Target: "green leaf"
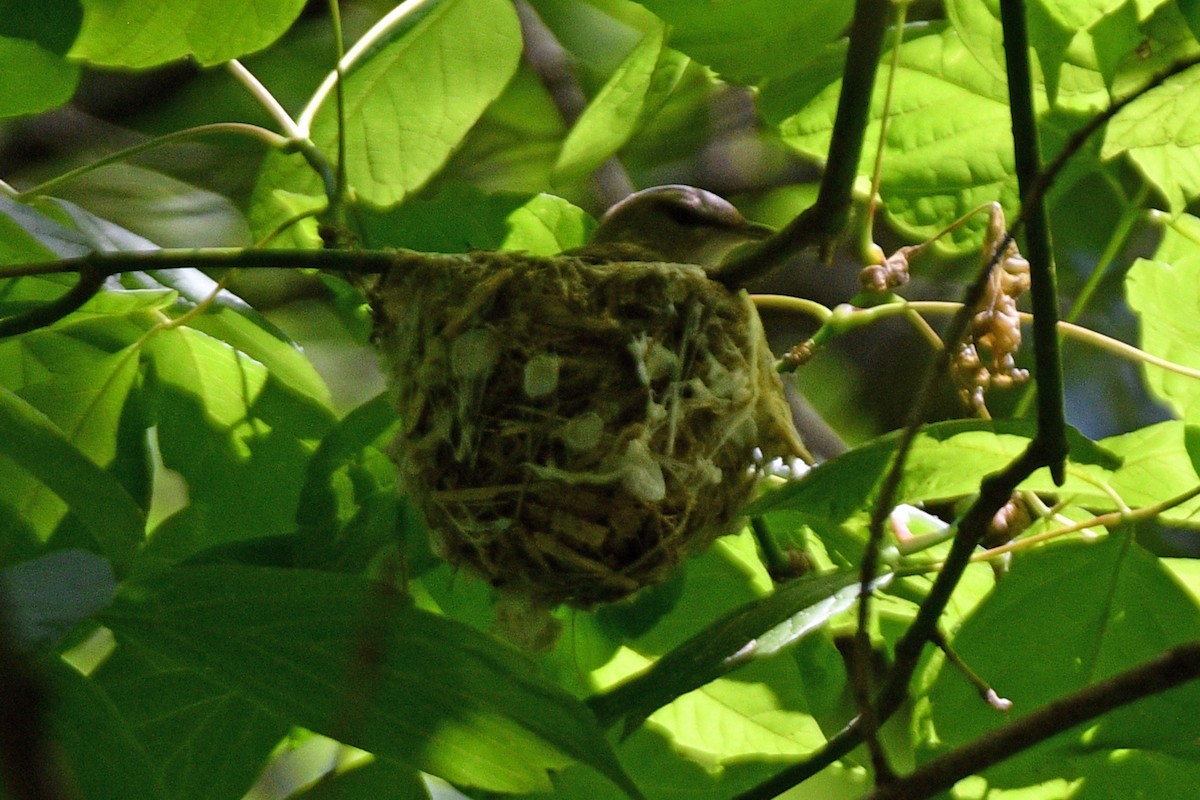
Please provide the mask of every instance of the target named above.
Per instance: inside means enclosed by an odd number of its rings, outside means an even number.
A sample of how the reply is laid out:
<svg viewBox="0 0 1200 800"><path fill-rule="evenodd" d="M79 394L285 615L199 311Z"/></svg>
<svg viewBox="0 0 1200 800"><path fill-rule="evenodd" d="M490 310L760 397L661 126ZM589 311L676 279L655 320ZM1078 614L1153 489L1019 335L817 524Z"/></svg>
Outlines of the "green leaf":
<svg viewBox="0 0 1200 800"><path fill-rule="evenodd" d="M1124 108L1107 124L1100 157L1106 160L1125 153L1147 179L1166 199L1171 210L1177 213L1191 200L1200 195L1200 157L1197 153L1197 146L1200 142L1200 121L1194 111L1200 101L1200 67L1192 67L1139 97Z"/></svg>
<svg viewBox="0 0 1200 800"><path fill-rule="evenodd" d="M1176 5L1186 21L1188 28L1194 37L1200 40L1200 0L1176 0Z"/></svg>
<svg viewBox="0 0 1200 800"><path fill-rule="evenodd" d="M83 235L48 216L40 211L15 201L5 194L0 193L0 257L6 265L80 257L92 249Z"/></svg>
<svg viewBox="0 0 1200 800"><path fill-rule="evenodd" d="M25 470L61 498L104 553L118 566L125 566L143 538L145 525L142 513L123 486L70 443L50 419L7 389L0 388L0 453Z"/></svg>
<svg viewBox="0 0 1200 800"><path fill-rule="evenodd" d="M953 643L958 655L1001 695L1015 702L1009 718L1022 716L1054 700L1155 656L1173 646L1200 637L1200 615L1196 604L1154 557L1137 546L1129 535L1113 535L1097 543L1074 542L1042 548L1014 560L1012 570L960 629ZM1025 785L1072 772L1074 760L1101 751L1132 748L1168 752L1200 734L1200 687L1193 683L1113 711L1087 730L1069 731L988 772L1001 785ZM949 748L977 738L1005 722L953 668L943 667L931 689L932 720L942 747Z"/></svg>
<svg viewBox="0 0 1200 800"><path fill-rule="evenodd" d="M92 681L55 656L43 662L42 676L46 679L51 693L50 738L69 764L76 791L89 800L127 800L133 796L147 800L166 800L164 788L156 779L154 763L111 699Z"/></svg>
<svg viewBox="0 0 1200 800"><path fill-rule="evenodd" d="M639 0L670 26L672 46L714 69L729 81L749 84L797 72L822 47L843 34L851 18L852 5L840 0L746 0L736 3L714 3L703 0Z"/></svg>
<svg viewBox="0 0 1200 800"><path fill-rule="evenodd" d="M164 787L164 797L192 800L242 797L254 783L270 753L287 732L290 724L265 711L246 697L197 670L183 667L125 640L90 677L98 688L104 691L143 750L149 756L160 785Z"/></svg>
<svg viewBox="0 0 1200 800"><path fill-rule="evenodd" d="M101 468L109 468L117 457L122 443L121 421L138 373L138 350L133 345L110 355L89 346L83 353L87 361L75 361L66 348L79 341L49 332L36 332L30 347L22 347L20 355L29 369L36 353L50 372L46 379L29 381L17 393L34 408L44 413L71 446ZM57 496L56 490L19 462L0 463L0 485L9 502L34 528L42 539L47 539L70 509L68 498ZM125 454L136 459L138 454Z"/></svg>
<svg viewBox="0 0 1200 800"><path fill-rule="evenodd" d="M63 105L72 97L79 79L79 67L44 49L37 42L0 35L0 72L4 75L5 89L0 95L0 118L39 113Z"/></svg>
<svg viewBox="0 0 1200 800"><path fill-rule="evenodd" d="M1109 477L1108 486L1131 508L1149 505L1182 495L1200 484L1200 478L1187 448L1186 429L1182 422L1168 421L1137 430L1130 433L1101 440L1099 445L1122 457L1124 463ZM1196 528L1200 509L1200 499L1194 499L1159 514L1160 521L1170 524Z"/></svg>
<svg viewBox="0 0 1200 800"><path fill-rule="evenodd" d="M1200 255L1190 254L1170 261L1138 259L1128 271L1125 281L1126 296L1130 305L1139 317L1141 333L1139 346L1151 354L1195 370L1200 369ZM1200 380L1147 364L1143 368L1147 385L1182 418L1193 423L1200 423Z"/></svg>
<svg viewBox="0 0 1200 800"><path fill-rule="evenodd" d="M884 147L881 192L889 221L909 237L926 239L983 203L998 200L1011 212L1017 206L1007 94L1004 81L989 72L970 56L956 31L947 28L939 35L926 35L903 43L893 98L892 114ZM778 123L783 140L797 151L815 159L824 159L828 150L841 84L840 80L827 86L802 110ZM861 176L872 174L887 76L887 68L881 68L872 102L872 114L859 167ZM939 241L939 248L947 252L962 252L979 246L987 219L980 215Z"/></svg>
<svg viewBox="0 0 1200 800"><path fill-rule="evenodd" d="M305 5L301 0L83 0L84 14L82 29L70 56L93 64L114 67L147 68L192 55L202 66L214 65L260 50L279 38L293 23Z"/></svg>
<svg viewBox="0 0 1200 800"><path fill-rule="evenodd" d="M375 760L364 764L356 765L323 778L310 788L292 796L297 800L324 800L331 795L341 800L372 800L385 797L389 800L428 800L431 796L424 780L417 770L387 761Z"/></svg>
<svg viewBox="0 0 1200 800"><path fill-rule="evenodd" d="M564 199L548 194L529 195L506 193L488 194L468 184L450 183L429 200L414 199L386 211L363 210L366 239L375 247L401 247L425 252L460 253L475 249L494 250L523 250L536 255L552 255L585 242L595 224L587 214Z"/></svg>
<svg viewBox="0 0 1200 800"><path fill-rule="evenodd" d="M317 572L224 566L174 569L128 584L104 619L121 645L128 642L179 668L199 671L229 690L242 693L264 710L301 726L452 781L494 791L528 791L550 788L545 771L578 761L595 767L632 796L638 797L584 705L538 676L534 665L489 638L455 622L417 610L389 590L354 577Z"/></svg>
<svg viewBox="0 0 1200 800"><path fill-rule="evenodd" d="M666 28L660 27L645 36L625 59L585 109L565 139L554 169L554 179L564 182L577 180L592 173L605 161L620 150L659 109L673 90L688 63L686 57L665 47Z"/></svg>
<svg viewBox="0 0 1200 800"><path fill-rule="evenodd" d="M590 700L589 704L602 724L610 724L621 718L627 720L624 729L627 734L655 710L752 660L774 655L825 624L831 616L848 608L856 600L858 576L847 571L823 576L801 578L784 585L768 596L730 612L660 658L650 669Z"/></svg>
<svg viewBox="0 0 1200 800"><path fill-rule="evenodd" d="M329 408L288 387L247 354L196 329L179 328L158 332L144 348L151 361L158 400L158 441L165 466L180 472L187 482L190 505L177 516L167 520L153 538L148 553L173 560L222 544L291 533L305 467L315 443L334 423Z"/></svg>
<svg viewBox="0 0 1200 800"><path fill-rule="evenodd" d="M394 205L425 184L441 167L491 102L496 99L516 70L522 47L519 23L511 4L505 0L443 0L409 29L395 37L393 22L386 41L353 67L345 82L347 173L349 183L364 201L382 207ZM312 138L324 153L335 154L338 128L332 93L318 106L312 126Z"/></svg>
<svg viewBox="0 0 1200 800"><path fill-rule="evenodd" d="M1030 422L1016 420L986 423L978 421L952 421L924 426L914 442L896 498L896 503L918 504L951 500L976 494L982 477L1004 468L1026 448L1036 429ZM802 479L765 495L747 508L745 513L756 514L789 508L830 522L841 522L872 507L887 468L895 452L898 436L895 432L870 442L815 468ZM1112 499L1098 488L1120 464L1120 459L1104 449L1105 443L1093 444L1072 430L1068 437L1071 445L1066 484L1060 489L1081 504L1098 503L1101 508L1109 508ZM1049 492L1058 492L1044 470L1035 473L1023 486Z"/></svg>
<svg viewBox="0 0 1200 800"><path fill-rule="evenodd" d="M105 608L115 594L116 584L111 565L105 560L85 550L55 551L0 571L0 582L4 595L7 630L12 646L19 650L31 650L45 648L56 643L78 623Z"/></svg>

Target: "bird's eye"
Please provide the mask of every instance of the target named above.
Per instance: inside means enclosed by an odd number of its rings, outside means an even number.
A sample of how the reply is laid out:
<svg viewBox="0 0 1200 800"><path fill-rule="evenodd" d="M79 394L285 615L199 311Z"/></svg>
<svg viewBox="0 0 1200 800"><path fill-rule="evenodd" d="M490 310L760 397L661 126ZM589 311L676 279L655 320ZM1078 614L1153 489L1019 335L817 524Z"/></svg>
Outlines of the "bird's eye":
<svg viewBox="0 0 1200 800"><path fill-rule="evenodd" d="M676 203L663 203L662 209L666 217L679 225L687 227L699 227L712 224L712 220L699 209L690 204Z"/></svg>

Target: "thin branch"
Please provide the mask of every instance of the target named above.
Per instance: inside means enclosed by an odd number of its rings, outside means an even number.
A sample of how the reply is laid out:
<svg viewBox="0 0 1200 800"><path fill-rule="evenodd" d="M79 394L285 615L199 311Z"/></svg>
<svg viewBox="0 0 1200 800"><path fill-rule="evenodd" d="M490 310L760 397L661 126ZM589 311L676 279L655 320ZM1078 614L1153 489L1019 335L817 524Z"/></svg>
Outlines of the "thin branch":
<svg viewBox="0 0 1200 800"><path fill-rule="evenodd" d="M304 139L305 135L294 120L264 84L237 59L233 59L225 63L226 68L231 74L275 121L290 139Z"/></svg>
<svg viewBox="0 0 1200 800"><path fill-rule="evenodd" d="M355 43L338 62L338 67L343 75L349 75L360 60L368 54L408 17L433 0L406 0L386 14L361 37ZM315 116L331 92L335 90L338 80L338 69L328 74L311 97L297 119L297 123L304 136L310 135Z"/></svg>
<svg viewBox="0 0 1200 800"><path fill-rule="evenodd" d="M291 141L270 130L251 124L230 122L203 125L165 134L119 151L50 179L38 185L15 194L14 199L21 201L43 194L56 187L102 167L129 159L144 152L181 140L216 134L233 134L247 136L258 139L269 147L285 151L293 146Z"/></svg>
<svg viewBox="0 0 1200 800"><path fill-rule="evenodd" d="M843 73L843 83L831 137L830 147L816 202L774 236L722 265L709 275L731 288L737 288L777 267L789 257L814 245L827 246L845 227L851 205L853 185L857 177L876 75L891 6L890 0L856 0L854 16L850 31L847 58Z"/></svg>
<svg viewBox="0 0 1200 800"><path fill-rule="evenodd" d="M958 781L983 770L1041 742L1118 708L1200 678L1200 640L1181 645L1156 658L1078 692L1053 702L981 738L931 761L899 781L878 788L863 800L924 800L950 788Z"/></svg>
<svg viewBox="0 0 1200 800"><path fill-rule="evenodd" d="M1047 465L1056 484L1063 483L1067 450L1062 364L1056 328L1059 312L1055 270L1048 218L1043 191L1033 191L1041 170L1040 149L1032 89L1033 85L1024 0L1001 0L1000 5L1013 136L1016 174L1022 198L1022 215L1026 223L1026 254L1030 267L1031 290L1034 317L1033 334L1037 386L1038 422L1038 438L1048 459Z"/></svg>
<svg viewBox="0 0 1200 800"><path fill-rule="evenodd" d="M0 339L24 333L50 325L82 307L86 302L98 293L106 277L105 273L91 267L81 267L79 280L73 287L56 300L42 304L26 312L0 319Z"/></svg>
<svg viewBox="0 0 1200 800"><path fill-rule="evenodd" d="M382 251L287 250L264 250L229 248L211 248L200 250L167 250L132 252L95 252L76 258L37 264L18 265L0 268L0 279L79 272L80 281L59 299L0 320L0 338L16 335L53 324L78 309L99 291L106 277L123 272L197 267L234 268L320 269L361 274L374 274L386 271L400 256L400 252Z"/></svg>
<svg viewBox="0 0 1200 800"><path fill-rule="evenodd" d="M330 198L330 209L333 213L336 222L340 224L343 201L346 195L347 186L346 167L346 123L344 82L346 77L341 63L344 55L344 42L339 4L337 0L329 0L328 4L331 18L335 48L335 90L337 122L337 154L334 181L335 187L334 196Z"/></svg>

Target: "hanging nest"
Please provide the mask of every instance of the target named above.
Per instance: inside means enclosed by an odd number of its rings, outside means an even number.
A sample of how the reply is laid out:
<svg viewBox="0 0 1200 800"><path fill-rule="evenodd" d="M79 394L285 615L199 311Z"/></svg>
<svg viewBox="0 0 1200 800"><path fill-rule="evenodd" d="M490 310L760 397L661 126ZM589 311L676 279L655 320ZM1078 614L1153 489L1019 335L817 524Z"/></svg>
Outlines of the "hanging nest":
<svg viewBox="0 0 1200 800"><path fill-rule="evenodd" d="M377 341L390 374L395 406L404 423L393 448L403 488L424 514L438 553L454 565L467 565L504 591L545 607L565 603L584 608L619 599L665 578L682 559L734 529L739 510L755 490L754 459L803 455L756 312L746 293L731 293L695 266L649 262L597 263L574 257L539 258L521 254L476 252L464 257L403 254L373 292Z"/></svg>

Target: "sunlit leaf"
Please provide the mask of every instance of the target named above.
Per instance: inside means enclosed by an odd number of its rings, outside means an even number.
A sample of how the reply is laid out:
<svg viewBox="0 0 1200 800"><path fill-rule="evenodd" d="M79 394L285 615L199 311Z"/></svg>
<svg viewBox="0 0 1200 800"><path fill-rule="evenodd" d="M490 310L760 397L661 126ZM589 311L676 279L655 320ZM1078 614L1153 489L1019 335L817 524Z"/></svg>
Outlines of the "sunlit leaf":
<svg viewBox="0 0 1200 800"><path fill-rule="evenodd" d="M1158 357L1200 371L1200 254L1175 258L1172 262L1138 259L1127 273L1125 285L1127 298L1140 320L1142 348ZM1200 380L1152 365L1144 365L1144 372L1147 383L1157 396L1169 403L1173 410L1186 420L1195 423L1200 422Z"/></svg>
<svg viewBox="0 0 1200 800"><path fill-rule="evenodd" d="M1182 210L1188 201L1200 196L1200 157L1197 153L1197 146L1200 142L1200 118L1194 112L1200 100L1200 67L1194 67L1167 79L1164 83L1141 96L1119 112L1107 125L1101 157L1106 159L1125 153L1154 187L1167 199L1170 208L1177 212Z"/></svg>
<svg viewBox="0 0 1200 800"><path fill-rule="evenodd" d="M50 419L7 389L0 389L0 453L43 484L62 500L91 535L104 554L117 564L125 564L143 537L145 523L142 512L121 484L73 445Z"/></svg>
<svg viewBox="0 0 1200 800"><path fill-rule="evenodd" d="M84 16L82 29L71 54L75 58L103 66L145 68L192 55L202 65L217 64L264 48L284 33L304 8L303 0L123 0L83 0Z"/></svg>
<svg viewBox="0 0 1200 800"><path fill-rule="evenodd" d="M758 83L764 79L794 73L823 46L843 34L851 16L852 6L840 0L747 0L736 3L713 3L702 0L639 0L672 28L671 46L720 72L726 80L742 83Z"/></svg>
<svg viewBox="0 0 1200 800"><path fill-rule="evenodd" d="M549 788L546 771L577 761L591 765L636 796L584 706L542 678L527 660L460 624L419 611L400 598L355 577L304 571L223 566L174 569L129 585L103 619L121 643L132 643L172 668L198 671L230 692L241 693L272 715L456 782L496 791L524 791Z"/></svg>
<svg viewBox="0 0 1200 800"><path fill-rule="evenodd" d="M847 572L792 581L768 596L729 613L659 659L648 671L592 699L589 703L603 724L626 718L626 732L636 726L654 710L736 668L757 658L773 655L824 624L833 615L847 608L856 600L858 575Z"/></svg>
<svg viewBox="0 0 1200 800"><path fill-rule="evenodd" d="M1019 718L1048 702L1156 656L1169 647L1200 637L1200 614L1195 602L1151 555L1137 546L1129 535L1114 535L1099 543L1069 543L1045 548L1016 559L1011 571L961 628L953 642L956 652L1000 694L1015 702L1009 718ZM1200 688L1193 683L1120 709L1102 718L1085 736L1080 729L1063 734L989 772L997 780L1008 786L1031 784L1064 772L1064 760L1085 759L1098 750L1135 749L1167 753L1200 733ZM933 720L942 747L953 747L1004 724L1006 719L980 700L974 688L951 668L943 668L931 692Z"/></svg>
<svg viewBox="0 0 1200 800"><path fill-rule="evenodd" d="M1003 80L989 72L972 57L953 28L936 35L926 35L903 43L884 152L881 192L887 218L907 235L917 238L935 235L950 222L987 202L999 200L1009 209L1017 207L1007 92ZM778 122L784 141L801 153L817 159L826 157L842 82L838 81L825 88L802 111ZM859 172L866 177L872 171L887 78L887 68L881 68L872 105L872 120L867 129ZM986 220L982 215L940 241L943 249L960 250L978 246Z"/></svg>
<svg viewBox="0 0 1200 800"><path fill-rule="evenodd" d="M554 179L561 181L576 180L591 173L618 151L659 108L673 89L688 62L687 58L665 47L666 30L661 27L647 35L626 58L584 111L564 141L554 169Z"/></svg>
<svg viewBox="0 0 1200 800"><path fill-rule="evenodd" d="M443 0L412 26L373 51L351 71L345 82L347 177L361 198L376 206L392 206L425 184L443 164L490 103L498 97L516 69L521 50L521 34L512 4L501 0ZM320 107L313 122L312 138L325 153L336 153L337 127L336 107L331 93Z"/></svg>

